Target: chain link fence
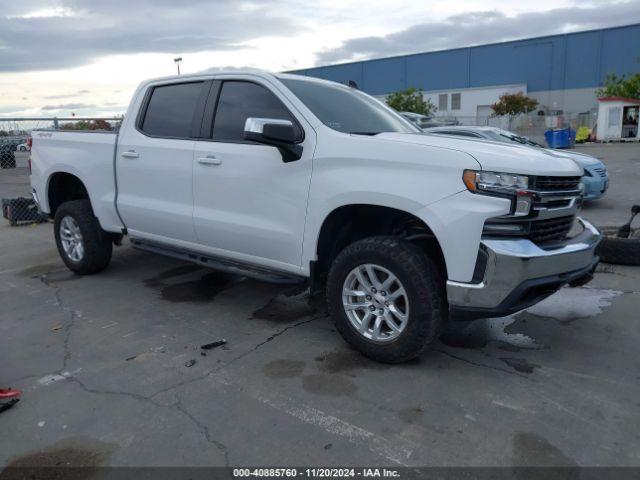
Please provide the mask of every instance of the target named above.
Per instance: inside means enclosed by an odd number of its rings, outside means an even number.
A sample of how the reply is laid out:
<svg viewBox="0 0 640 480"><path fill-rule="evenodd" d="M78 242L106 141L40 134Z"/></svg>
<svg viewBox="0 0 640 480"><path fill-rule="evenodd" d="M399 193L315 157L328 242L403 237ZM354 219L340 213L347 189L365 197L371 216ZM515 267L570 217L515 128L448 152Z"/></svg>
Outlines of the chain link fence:
<svg viewBox="0 0 640 480"><path fill-rule="evenodd" d="M570 127L573 131L578 131L581 127L585 127L590 133L595 133L595 127L597 118L597 114L593 113L581 113L577 114L542 115L532 114L523 114L512 116L437 116L437 120L447 124L452 124L472 126L489 126L496 127L511 131L517 134L528 138L540 144L546 144L544 132L550 129Z"/></svg>
<svg viewBox="0 0 640 480"><path fill-rule="evenodd" d="M41 215L31 197L31 190L29 182L29 166L30 148L27 141L33 130L43 129L58 130L117 130L123 118L14 118L12 119L0 119L0 197L2 201L2 215L12 225L21 225L44 221L47 219Z"/></svg>

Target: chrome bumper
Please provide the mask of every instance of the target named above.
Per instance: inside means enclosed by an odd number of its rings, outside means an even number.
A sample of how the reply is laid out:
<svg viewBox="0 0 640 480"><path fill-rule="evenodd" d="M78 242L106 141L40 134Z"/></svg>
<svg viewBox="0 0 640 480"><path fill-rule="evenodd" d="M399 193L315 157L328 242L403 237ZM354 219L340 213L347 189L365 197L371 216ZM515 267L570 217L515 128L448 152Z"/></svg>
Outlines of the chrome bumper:
<svg viewBox="0 0 640 480"><path fill-rule="evenodd" d="M527 239L502 240L486 239L481 240L481 248L487 256L486 266L483 278L479 283L447 282L448 300L452 313L460 313L467 317L496 316L509 314L527 307L539 301L554 292L564 284L576 281L592 273L598 262L595 250L601 238L599 231L587 221L577 218L583 228L582 232L565 243L562 247L550 250L544 250Z"/></svg>

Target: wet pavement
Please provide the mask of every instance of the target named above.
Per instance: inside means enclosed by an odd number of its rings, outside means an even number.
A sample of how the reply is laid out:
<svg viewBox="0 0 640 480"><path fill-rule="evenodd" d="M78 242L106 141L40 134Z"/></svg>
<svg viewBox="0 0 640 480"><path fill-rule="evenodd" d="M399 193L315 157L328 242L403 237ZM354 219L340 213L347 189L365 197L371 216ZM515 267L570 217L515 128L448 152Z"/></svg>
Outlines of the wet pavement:
<svg viewBox="0 0 640 480"><path fill-rule="evenodd" d="M357 354L342 341L327 316L321 299L311 302L301 289L271 285L215 272L123 247L116 250L111 268L99 275L81 278L69 273L57 257L51 238L51 224L20 228L0 227L2 243L0 282L0 383L24 390L23 400L0 417L3 429L12 432L11 441L0 440L0 460L5 464L60 462L115 465L260 465L269 464L296 465L640 465L640 438L636 427L640 412L640 360L636 352L640 339L640 271L636 268L604 266L589 286L562 291L528 310L507 317L451 324L438 344L420 359L398 366L380 365ZM228 343L202 353L201 345L222 339Z"/></svg>
<svg viewBox="0 0 640 480"><path fill-rule="evenodd" d="M349 348L335 331L321 299L310 302L301 289L255 282L123 247L116 249L110 268L97 276L78 277L67 271L57 256L50 224L12 228L0 221L0 385L23 389L23 401L0 415L1 428L0 461L2 465L172 466L233 465L408 465L413 466L640 465L640 355L640 268L601 265L592 284L574 289L564 289L538 305L508 317L450 324L441 341L419 359L397 367L372 362ZM228 343L203 352L200 346L223 339Z"/></svg>

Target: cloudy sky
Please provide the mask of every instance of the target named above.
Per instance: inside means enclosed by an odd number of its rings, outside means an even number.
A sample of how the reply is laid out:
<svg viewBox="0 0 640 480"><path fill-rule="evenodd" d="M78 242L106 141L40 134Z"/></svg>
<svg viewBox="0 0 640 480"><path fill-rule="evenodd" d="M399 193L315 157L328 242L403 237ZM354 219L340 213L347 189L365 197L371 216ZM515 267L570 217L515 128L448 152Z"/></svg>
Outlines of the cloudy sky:
<svg viewBox="0 0 640 480"><path fill-rule="evenodd" d="M363 59L441 49L640 22L640 0L459 0L452 2L424 0L92 0L0 0L0 117L25 116L111 115L123 112L137 83L146 78L176 73L173 57L183 56L182 71L188 73L223 67L255 67L278 71Z"/></svg>

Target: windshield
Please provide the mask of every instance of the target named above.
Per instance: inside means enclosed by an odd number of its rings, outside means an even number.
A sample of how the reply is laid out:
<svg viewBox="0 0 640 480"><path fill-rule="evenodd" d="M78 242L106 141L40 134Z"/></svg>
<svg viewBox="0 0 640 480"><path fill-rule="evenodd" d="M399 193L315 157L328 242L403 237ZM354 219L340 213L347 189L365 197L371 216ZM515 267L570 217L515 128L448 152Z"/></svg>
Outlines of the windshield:
<svg viewBox="0 0 640 480"><path fill-rule="evenodd" d="M419 133L419 129L374 98L353 88L336 84L323 83L307 80L282 78L281 81L327 126L335 130L345 133L367 135L374 135L384 132L411 133Z"/></svg>
<svg viewBox="0 0 640 480"><path fill-rule="evenodd" d="M507 143L515 143L534 146L542 147L543 146L525 137L519 136L512 132L500 129L495 130L488 130L484 132L485 136L489 139L496 141Z"/></svg>

